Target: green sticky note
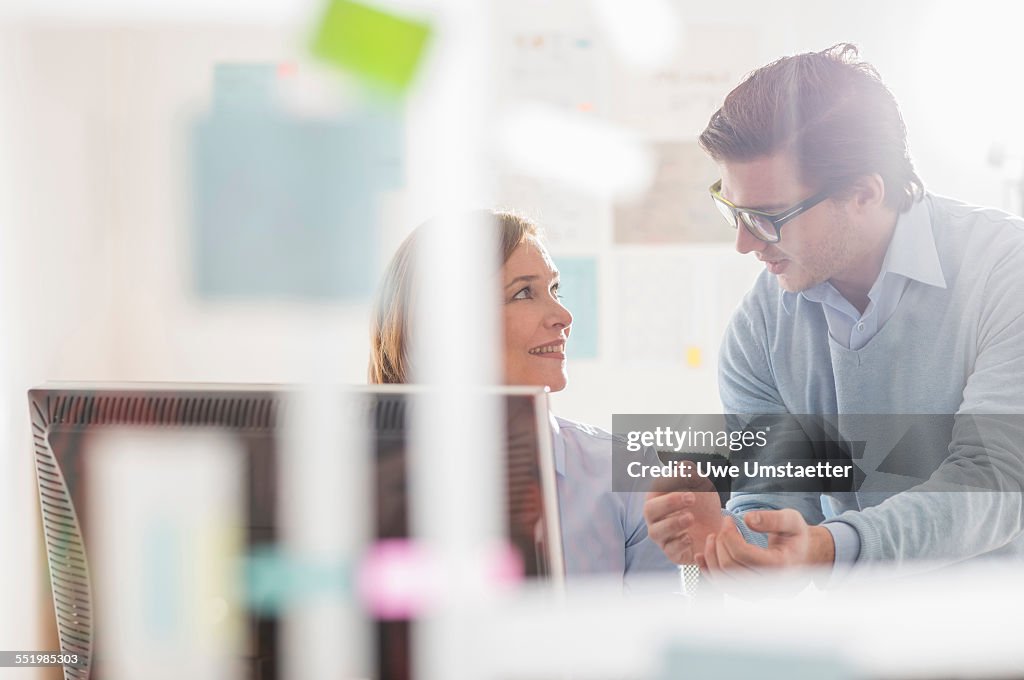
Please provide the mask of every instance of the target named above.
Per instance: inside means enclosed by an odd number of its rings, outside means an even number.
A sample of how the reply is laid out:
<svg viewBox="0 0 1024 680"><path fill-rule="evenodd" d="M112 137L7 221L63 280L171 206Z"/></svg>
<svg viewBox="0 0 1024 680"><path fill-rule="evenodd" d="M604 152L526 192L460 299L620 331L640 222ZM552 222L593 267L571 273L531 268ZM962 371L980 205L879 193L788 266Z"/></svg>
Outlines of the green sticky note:
<svg viewBox="0 0 1024 680"><path fill-rule="evenodd" d="M348 0L332 0L312 42L311 51L315 56L337 65L365 79L390 90L401 92L407 89L412 80L430 34L430 27L426 23L398 16Z"/></svg>

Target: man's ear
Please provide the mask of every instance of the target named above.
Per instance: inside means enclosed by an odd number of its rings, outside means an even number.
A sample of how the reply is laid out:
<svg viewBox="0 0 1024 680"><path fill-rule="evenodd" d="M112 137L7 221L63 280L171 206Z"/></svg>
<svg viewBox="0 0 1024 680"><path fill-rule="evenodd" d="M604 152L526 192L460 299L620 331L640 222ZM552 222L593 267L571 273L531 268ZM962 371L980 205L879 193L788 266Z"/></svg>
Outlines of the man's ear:
<svg viewBox="0 0 1024 680"><path fill-rule="evenodd" d="M885 184L881 175L877 174L864 175L859 178L851 185L849 193L851 203L858 211L874 210L882 206L885 201Z"/></svg>

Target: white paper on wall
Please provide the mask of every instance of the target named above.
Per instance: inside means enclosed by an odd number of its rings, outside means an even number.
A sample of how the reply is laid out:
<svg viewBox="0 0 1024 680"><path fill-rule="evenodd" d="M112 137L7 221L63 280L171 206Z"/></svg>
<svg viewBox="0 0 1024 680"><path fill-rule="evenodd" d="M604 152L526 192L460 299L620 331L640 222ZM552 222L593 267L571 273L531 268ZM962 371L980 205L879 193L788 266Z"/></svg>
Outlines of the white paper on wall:
<svg viewBox="0 0 1024 680"><path fill-rule="evenodd" d="M632 200L617 202L614 209L614 239L616 243L675 243L732 242L735 233L722 218L710 197L709 188L718 176L718 168L693 141L677 142L658 142L650 145L655 157L654 178L646 192Z"/></svg>
<svg viewBox="0 0 1024 680"><path fill-rule="evenodd" d="M758 65L759 54L757 32L754 27L692 24L685 24L681 36L681 45L675 62L669 66L653 70L640 70L611 61L610 112L613 119L655 139L692 139L699 135L728 92L739 83L743 76Z"/></svg>
<svg viewBox="0 0 1024 680"><path fill-rule="evenodd" d="M496 206L523 214L537 222L543 231L545 241L549 249L576 250L607 242L611 220L610 202L557 183L518 175L504 175L499 179Z"/></svg>
<svg viewBox="0 0 1024 680"><path fill-rule="evenodd" d="M617 329L619 358L622 363L686 364L698 369L712 359L717 352L719 338L715 338L710 320L717 301L713 283L714 258L698 250L644 249L616 254L616 315L613 322Z"/></svg>
<svg viewBox="0 0 1024 680"><path fill-rule="evenodd" d="M500 84L499 98L504 102L522 100L537 101L582 113L605 113L608 70L607 46L595 26L594 18L588 4L579 0L562 0L548 1L526 0L512 5L501 4L496 9L497 34L499 38L496 58Z"/></svg>

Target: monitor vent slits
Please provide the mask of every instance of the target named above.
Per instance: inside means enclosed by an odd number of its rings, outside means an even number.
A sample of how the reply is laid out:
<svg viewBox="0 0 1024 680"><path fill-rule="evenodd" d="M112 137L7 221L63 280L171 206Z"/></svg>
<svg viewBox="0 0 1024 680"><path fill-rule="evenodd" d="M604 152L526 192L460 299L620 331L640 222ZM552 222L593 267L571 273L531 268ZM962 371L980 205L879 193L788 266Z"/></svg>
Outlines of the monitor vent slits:
<svg viewBox="0 0 1024 680"><path fill-rule="evenodd" d="M220 399L216 399L212 401L212 412L209 419L214 422L223 422L224 404L224 400Z"/></svg>
<svg viewBox="0 0 1024 680"><path fill-rule="evenodd" d="M398 433L403 432L405 427L406 407L406 402L403 400L397 400L383 399L377 402L374 412L375 426L376 430L381 433Z"/></svg>
<svg viewBox="0 0 1024 680"><path fill-rule="evenodd" d="M240 398L163 396L136 398L109 395L75 395L68 397L48 398L48 425L162 425L183 424L199 426L223 426L235 428L271 428L276 424L277 404L271 396L257 396ZM46 431L41 423L46 417L40 413L33 416L40 433Z"/></svg>
<svg viewBox="0 0 1024 680"><path fill-rule="evenodd" d="M35 439L35 459L45 546L51 579L54 607L62 652L76 654L83 663L79 666L65 666L63 670L66 680L88 680L90 675L93 637L92 610L89 571L80 525L61 471L54 458L46 438ZM55 422L79 422L86 417L112 418L117 407L106 403L101 405L83 398L53 399L46 409ZM51 423L39 422L45 432ZM34 407L34 414L42 411Z"/></svg>
<svg viewBox="0 0 1024 680"><path fill-rule="evenodd" d="M79 427L99 425L158 426L180 425L267 429L275 428L281 405L274 394L257 392L239 397L206 392L133 394L110 390L32 397L30 409L38 493L59 640L62 652L77 654L83 665L63 668L65 680L90 680L94 641L90 571L80 523L65 479L49 443L55 427Z"/></svg>
<svg viewBox="0 0 1024 680"><path fill-rule="evenodd" d="M239 400L235 399L227 401L226 423L230 426L238 426Z"/></svg>

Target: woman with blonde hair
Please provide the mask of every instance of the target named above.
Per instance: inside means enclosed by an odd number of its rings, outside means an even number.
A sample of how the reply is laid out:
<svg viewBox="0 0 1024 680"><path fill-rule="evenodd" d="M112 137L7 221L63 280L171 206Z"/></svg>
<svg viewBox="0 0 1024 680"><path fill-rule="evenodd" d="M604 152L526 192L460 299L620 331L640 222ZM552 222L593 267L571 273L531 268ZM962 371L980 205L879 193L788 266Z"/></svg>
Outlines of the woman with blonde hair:
<svg viewBox="0 0 1024 680"><path fill-rule="evenodd" d="M643 493L612 492L612 436L602 430L551 415L551 424L567 576L615 574L624 579L647 571L665 574L665 585L677 586L677 568L648 537L643 515ZM539 228L532 221L510 212L494 212L489 215L499 235L501 263L498 285L502 292L503 382L508 385L546 386L554 393L567 386L566 353L573 317L559 299L559 273L542 242ZM421 226L402 243L386 271L372 322L369 379L371 383L406 383L410 379L409 348L414 301L414 255Z"/></svg>

